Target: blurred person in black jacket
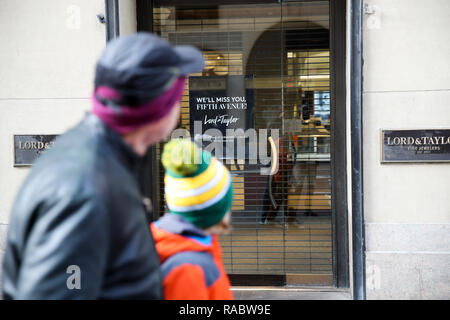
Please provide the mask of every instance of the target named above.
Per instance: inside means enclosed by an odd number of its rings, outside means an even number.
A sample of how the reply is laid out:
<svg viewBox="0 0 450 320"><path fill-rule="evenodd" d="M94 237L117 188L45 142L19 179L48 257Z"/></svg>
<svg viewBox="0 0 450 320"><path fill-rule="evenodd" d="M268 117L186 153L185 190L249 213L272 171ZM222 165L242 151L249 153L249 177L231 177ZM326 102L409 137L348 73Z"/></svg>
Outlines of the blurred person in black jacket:
<svg viewBox="0 0 450 320"><path fill-rule="evenodd" d="M77 126L59 137L52 148L44 153L35 163L19 192L12 210L4 260L2 290L4 299L162 299L162 294L159 261L146 217L137 177L143 158L149 146L167 137L175 127L179 119L180 103L185 84L185 75L202 70L204 65L203 55L196 48L183 46L174 47L159 37L146 33L138 33L110 41L97 63L95 79L95 89L92 96L93 108Z"/></svg>

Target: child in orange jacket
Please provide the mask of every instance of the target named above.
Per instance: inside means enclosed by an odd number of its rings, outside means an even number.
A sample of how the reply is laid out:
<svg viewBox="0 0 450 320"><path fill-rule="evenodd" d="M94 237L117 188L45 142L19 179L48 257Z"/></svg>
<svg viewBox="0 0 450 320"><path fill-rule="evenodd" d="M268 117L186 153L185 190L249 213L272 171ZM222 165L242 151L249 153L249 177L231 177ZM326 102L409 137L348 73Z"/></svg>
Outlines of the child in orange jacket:
<svg viewBox="0 0 450 320"><path fill-rule="evenodd" d="M233 299L228 278L223 267L221 249L217 238L218 234L229 232L231 215L230 211L233 197L231 177L229 172L223 164L206 151L200 151L194 143L186 139L171 140L165 147L162 156L162 162L166 170L165 181L165 190L166 202L170 212L150 225L160 259L163 278L164 298L170 300L220 300Z"/></svg>

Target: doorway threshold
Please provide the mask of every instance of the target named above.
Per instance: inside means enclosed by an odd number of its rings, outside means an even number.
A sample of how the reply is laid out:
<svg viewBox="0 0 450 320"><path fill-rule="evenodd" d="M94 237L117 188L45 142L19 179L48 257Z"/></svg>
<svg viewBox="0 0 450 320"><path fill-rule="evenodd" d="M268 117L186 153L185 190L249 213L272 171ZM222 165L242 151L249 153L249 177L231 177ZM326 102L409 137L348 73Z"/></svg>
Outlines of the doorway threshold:
<svg viewBox="0 0 450 320"><path fill-rule="evenodd" d="M237 286L233 286L232 290L235 300L352 300L351 290L348 288L322 287L294 287L290 286L278 287L265 287Z"/></svg>

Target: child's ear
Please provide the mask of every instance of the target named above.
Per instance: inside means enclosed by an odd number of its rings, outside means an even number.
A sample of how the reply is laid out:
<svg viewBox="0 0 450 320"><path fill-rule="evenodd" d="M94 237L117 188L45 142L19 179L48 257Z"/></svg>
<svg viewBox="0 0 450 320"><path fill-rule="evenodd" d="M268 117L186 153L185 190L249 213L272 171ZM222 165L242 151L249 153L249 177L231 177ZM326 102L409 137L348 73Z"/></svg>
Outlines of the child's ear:
<svg viewBox="0 0 450 320"><path fill-rule="evenodd" d="M220 222L219 224L221 228L222 232L220 233L224 234L229 233L231 229L231 211L228 211Z"/></svg>
<svg viewBox="0 0 450 320"><path fill-rule="evenodd" d="M215 225L204 230L207 234L211 235L216 234L218 235L227 234L231 231L231 214L227 213L221 221Z"/></svg>
<svg viewBox="0 0 450 320"><path fill-rule="evenodd" d="M220 230L220 234L228 234L231 230L231 225L228 221L222 220L219 225Z"/></svg>

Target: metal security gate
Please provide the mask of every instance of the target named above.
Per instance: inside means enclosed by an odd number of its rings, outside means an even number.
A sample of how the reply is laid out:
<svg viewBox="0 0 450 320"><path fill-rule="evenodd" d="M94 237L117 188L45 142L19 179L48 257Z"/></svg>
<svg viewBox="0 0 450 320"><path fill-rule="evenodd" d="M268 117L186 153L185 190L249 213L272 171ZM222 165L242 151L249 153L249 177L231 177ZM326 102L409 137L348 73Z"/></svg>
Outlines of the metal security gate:
<svg viewBox="0 0 450 320"><path fill-rule="evenodd" d="M276 128L280 130L278 145L279 170L275 175L265 176L260 174L261 164L251 164L246 160L227 160L226 164L232 172L235 194L232 210L233 233L220 238L225 266L234 284L315 284L332 285L333 281L333 260L336 256L333 247L335 243L333 225L336 220L333 215L332 182L332 150L333 122L330 93L330 1L262 1L250 4L229 4L237 1L193 1L188 5L181 1L162 1L153 1L152 11L153 31L175 44L191 44L202 50L206 58L207 66L203 72L192 76L211 80L222 77L242 76L250 77L253 102L252 125L256 130ZM189 102L190 77L183 97L180 127L190 129L190 119L192 107ZM157 196L161 213L166 210L163 194L163 171L159 166L159 185ZM156 153L157 160L162 146L157 146Z"/></svg>

